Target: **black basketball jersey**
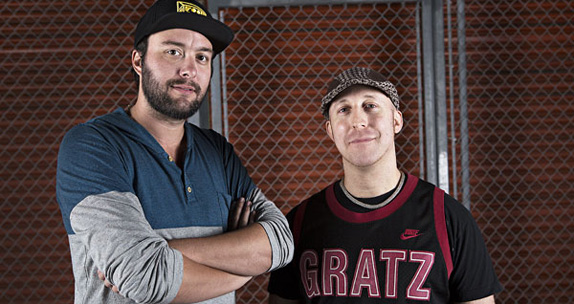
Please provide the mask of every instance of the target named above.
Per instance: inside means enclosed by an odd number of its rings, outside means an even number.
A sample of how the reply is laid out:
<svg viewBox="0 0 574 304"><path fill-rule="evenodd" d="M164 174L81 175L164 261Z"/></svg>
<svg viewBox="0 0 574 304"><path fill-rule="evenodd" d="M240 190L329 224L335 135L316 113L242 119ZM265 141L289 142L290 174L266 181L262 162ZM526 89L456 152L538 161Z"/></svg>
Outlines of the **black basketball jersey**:
<svg viewBox="0 0 574 304"><path fill-rule="evenodd" d="M449 276L452 270L452 264L445 222L444 205L444 191L409 174L403 189L396 198L384 207L364 213L353 212L343 207L336 199L332 185L301 203L291 216L295 244L294 269L300 277L299 284L299 293L304 295L308 303L359 303L419 303L423 302L438 303L447 303L449 298Z"/></svg>

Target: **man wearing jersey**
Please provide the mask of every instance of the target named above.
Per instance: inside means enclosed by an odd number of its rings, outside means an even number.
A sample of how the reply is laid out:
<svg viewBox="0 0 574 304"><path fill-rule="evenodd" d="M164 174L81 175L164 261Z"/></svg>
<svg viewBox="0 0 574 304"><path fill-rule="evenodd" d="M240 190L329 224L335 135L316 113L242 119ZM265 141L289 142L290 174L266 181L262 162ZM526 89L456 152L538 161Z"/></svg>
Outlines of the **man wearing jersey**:
<svg viewBox="0 0 574 304"><path fill-rule="evenodd" d="M453 198L435 186L398 169L394 137L403 128L403 118L399 108L399 98L395 87L379 73L370 69L356 67L343 72L332 81L322 102L321 108L326 119L325 128L342 156L344 177L301 203L287 215L295 242L294 260L284 268L274 271L269 282L270 303L494 303L494 294L502 290L480 232L470 212Z"/></svg>

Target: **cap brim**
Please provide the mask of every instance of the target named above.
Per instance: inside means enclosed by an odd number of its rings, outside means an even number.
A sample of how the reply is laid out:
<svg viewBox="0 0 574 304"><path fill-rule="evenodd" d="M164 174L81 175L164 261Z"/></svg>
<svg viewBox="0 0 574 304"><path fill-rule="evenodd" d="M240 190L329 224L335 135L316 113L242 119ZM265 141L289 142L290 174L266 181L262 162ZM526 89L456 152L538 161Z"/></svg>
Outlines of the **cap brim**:
<svg viewBox="0 0 574 304"><path fill-rule="evenodd" d="M375 81L368 79L351 79L339 84L333 89L322 99L321 108L322 112L326 111L327 106L342 92L348 88L354 85L363 85L371 87L380 91L391 100L391 102L398 110L398 98L396 102L389 92L386 91L384 87L379 84L380 82ZM391 83L386 81L384 82Z"/></svg>
<svg viewBox="0 0 574 304"><path fill-rule="evenodd" d="M353 85L370 85L366 83L368 82L361 79L352 79L354 80L349 80L339 84L339 85L330 91L322 100L322 107L321 105L322 111L329 104L343 91Z"/></svg>

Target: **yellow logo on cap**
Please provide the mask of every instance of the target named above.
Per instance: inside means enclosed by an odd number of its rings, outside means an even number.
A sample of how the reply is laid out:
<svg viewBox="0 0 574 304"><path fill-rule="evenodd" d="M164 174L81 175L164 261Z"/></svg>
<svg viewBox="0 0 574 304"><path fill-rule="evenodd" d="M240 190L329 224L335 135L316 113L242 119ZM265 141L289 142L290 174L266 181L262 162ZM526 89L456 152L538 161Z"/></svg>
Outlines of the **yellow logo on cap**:
<svg viewBox="0 0 574 304"><path fill-rule="evenodd" d="M207 16L206 12L202 9L196 5L191 3L181 1L177 1L177 12L180 13L194 13L200 15Z"/></svg>

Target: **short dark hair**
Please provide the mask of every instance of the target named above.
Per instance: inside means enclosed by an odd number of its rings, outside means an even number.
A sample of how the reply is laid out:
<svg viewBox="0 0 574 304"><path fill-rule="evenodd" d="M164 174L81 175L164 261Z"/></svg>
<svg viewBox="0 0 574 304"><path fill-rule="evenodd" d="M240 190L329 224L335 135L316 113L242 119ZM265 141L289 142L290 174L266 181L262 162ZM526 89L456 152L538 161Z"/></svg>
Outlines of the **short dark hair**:
<svg viewBox="0 0 574 304"><path fill-rule="evenodd" d="M148 47L148 37L146 37L140 41L135 48L135 49L140 55L142 68L144 63L144 58L146 54ZM136 83L136 88L139 89L139 76L137 72L133 69L133 66L131 66L130 69Z"/></svg>
<svg viewBox="0 0 574 304"><path fill-rule="evenodd" d="M325 120L329 121L330 119L329 112L331 105L332 102L331 102L326 105L322 107L322 113L325 119Z"/></svg>

